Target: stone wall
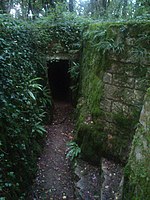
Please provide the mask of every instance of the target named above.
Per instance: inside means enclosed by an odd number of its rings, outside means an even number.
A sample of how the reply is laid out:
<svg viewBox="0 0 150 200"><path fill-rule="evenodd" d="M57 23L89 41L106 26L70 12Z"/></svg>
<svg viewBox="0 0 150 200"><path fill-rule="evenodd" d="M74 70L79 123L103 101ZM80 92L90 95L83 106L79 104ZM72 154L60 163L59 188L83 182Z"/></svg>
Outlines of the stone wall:
<svg viewBox="0 0 150 200"><path fill-rule="evenodd" d="M143 104L142 110L140 116L139 124L134 137L132 144L131 152L129 158L128 163L125 169L125 176L124 193L123 198L124 200L133 199L142 200L142 199L146 200L150 200L150 189L149 191L150 185L150 134L150 89L145 96L144 105Z"/></svg>
<svg viewBox="0 0 150 200"><path fill-rule="evenodd" d="M130 147L138 121L143 102L144 96L150 81L149 43L149 24L121 24L95 24L90 26L84 44L83 56L81 70L81 81L80 96L77 107L77 111L78 115L77 120L77 141L81 147L83 156L89 160L98 162L101 156L105 156L119 160L123 162L127 160Z"/></svg>
<svg viewBox="0 0 150 200"><path fill-rule="evenodd" d="M119 142L126 143L130 144L130 142L134 133L136 126L135 126L138 121L139 115L143 102L143 98L148 85L147 86L148 76L149 72L145 69L148 69L148 66L143 66L145 68L143 73L138 73L134 70L136 66L140 71L141 66L137 66L134 63L120 62L120 60L115 60L111 59L111 64L104 73L103 80L103 94L101 98L100 104L100 108L103 112L101 117L101 121L105 124L104 130L108 136L109 152L114 151L114 153L119 154L115 150L117 145L119 145L118 150L123 152L122 156L126 160L126 154L129 150L129 146L116 143L115 139L119 139Z"/></svg>

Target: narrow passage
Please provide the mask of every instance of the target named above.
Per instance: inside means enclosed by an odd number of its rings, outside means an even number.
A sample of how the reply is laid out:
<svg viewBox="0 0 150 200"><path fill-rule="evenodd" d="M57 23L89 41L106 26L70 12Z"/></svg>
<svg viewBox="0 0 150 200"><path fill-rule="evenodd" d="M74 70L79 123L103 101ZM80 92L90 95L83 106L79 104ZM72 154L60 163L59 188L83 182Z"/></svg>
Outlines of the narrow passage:
<svg viewBox="0 0 150 200"><path fill-rule="evenodd" d="M121 165L118 164L103 158L101 164L98 166L94 166L82 160L78 159L77 158L76 165L72 171L69 160L66 157L66 152L67 148L66 143L72 139L72 132L74 128L72 117L72 107L69 103L65 102L56 102L54 108L54 114L53 123L47 126L47 132L44 151L39 159L38 164L38 170L34 185L33 186L32 193L27 200L64 200L62 199L71 200L121 200L122 189L123 179L123 171Z"/></svg>
<svg viewBox="0 0 150 200"><path fill-rule="evenodd" d="M74 200L74 193L72 177L69 161L66 157L65 152L66 154L66 143L71 140L71 133L74 127L71 116L72 112L72 106L65 102L55 103L54 110L54 116L53 123L47 127L46 145L44 151L39 159L37 177L35 181L32 197L32 199L37 200L54 200L65 199Z"/></svg>

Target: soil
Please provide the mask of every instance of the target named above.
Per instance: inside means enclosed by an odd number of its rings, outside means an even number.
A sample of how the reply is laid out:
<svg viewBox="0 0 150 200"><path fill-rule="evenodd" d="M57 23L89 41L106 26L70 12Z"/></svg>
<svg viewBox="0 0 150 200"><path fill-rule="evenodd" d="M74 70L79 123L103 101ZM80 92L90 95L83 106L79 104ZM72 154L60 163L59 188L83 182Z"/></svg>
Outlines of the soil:
<svg viewBox="0 0 150 200"><path fill-rule="evenodd" d="M66 157L67 144L72 138L72 132L74 128L72 117L72 107L70 104L63 102L57 102L54 106L54 113L53 124L46 126L47 132L44 151L39 159L37 176L34 185L31 199L36 200L55 200L63 199L74 200L74 191L71 168L69 161Z"/></svg>
<svg viewBox="0 0 150 200"><path fill-rule="evenodd" d="M72 140L72 134L74 127L72 113L73 113L73 109L71 105L65 102L57 102L54 106L54 116L52 124L47 126L47 134L45 140L45 145L44 150L38 162L38 169L36 178L30 196L27 200L61 200L65 199L70 200L121 200L122 189L123 181L123 172L122 167L118 164L108 160L105 158L101 158L101 165L97 166L94 166L80 159L76 159L73 170L70 162L66 157L67 149L67 143Z"/></svg>

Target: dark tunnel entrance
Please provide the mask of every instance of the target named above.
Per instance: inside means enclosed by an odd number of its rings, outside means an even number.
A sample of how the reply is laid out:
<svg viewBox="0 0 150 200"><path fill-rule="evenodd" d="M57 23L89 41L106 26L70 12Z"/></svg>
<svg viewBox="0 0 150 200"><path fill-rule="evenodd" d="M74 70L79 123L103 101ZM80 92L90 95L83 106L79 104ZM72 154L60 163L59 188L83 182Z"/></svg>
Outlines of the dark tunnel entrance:
<svg viewBox="0 0 150 200"><path fill-rule="evenodd" d="M69 65L69 61L67 60L58 60L60 61L50 62L49 60L48 65L48 75L50 88L52 93L52 97L54 100L55 101L65 101L70 102L71 100L70 83L71 82L69 72L68 74Z"/></svg>

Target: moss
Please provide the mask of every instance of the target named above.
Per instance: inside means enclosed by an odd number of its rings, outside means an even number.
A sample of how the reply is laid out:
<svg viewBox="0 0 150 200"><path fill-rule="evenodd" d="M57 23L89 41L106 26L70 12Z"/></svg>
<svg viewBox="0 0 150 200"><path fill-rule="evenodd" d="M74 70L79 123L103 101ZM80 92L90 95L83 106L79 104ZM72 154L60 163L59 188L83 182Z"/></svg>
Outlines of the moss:
<svg viewBox="0 0 150 200"><path fill-rule="evenodd" d="M125 200L129 199L134 200L149 200L150 198L150 189L149 191L150 185L150 134L150 117L149 112L150 114L150 104L149 106L150 101L150 97L148 93L147 94L145 100L145 102L142 113L141 112L140 121L141 123L137 129L132 143L132 147L128 162L125 168L125 179L124 190L123 199Z"/></svg>
<svg viewBox="0 0 150 200"><path fill-rule="evenodd" d="M96 164L99 164L100 160L101 151L102 152L106 150L101 148L104 148L103 142L106 142L106 135L102 132L102 128L101 126L93 125L95 124L90 125L86 124L82 124L82 126L80 126L80 131L79 129L78 134L77 141L81 148L82 156L82 158L87 159L85 160L91 161Z"/></svg>
<svg viewBox="0 0 150 200"><path fill-rule="evenodd" d="M135 126L136 125L139 118L139 111L138 113L136 109L133 110L132 108L132 115L130 116L126 115L128 116L125 115L123 111L120 110L119 112L113 114L113 118L118 128L119 130L119 128L125 130L133 130Z"/></svg>
<svg viewBox="0 0 150 200"><path fill-rule="evenodd" d="M81 71L80 80L80 90L79 88L80 97L78 101L77 110L76 108L77 116L77 121L76 125L77 139L78 144L81 146L82 154L82 156L86 159L91 160L94 162L99 162L99 157L97 152L101 153L100 152L100 147L102 147L102 143L103 141L101 136L102 134L101 132L102 128L100 124L98 126L97 121L100 116L101 116L102 112L100 109L100 101L103 91L103 87L102 78L104 70L104 66L102 62L103 56L94 49L93 49L91 53L90 49L92 48L90 43L87 43L86 49L84 49L83 54ZM88 47L88 52L87 50Z"/></svg>
<svg viewBox="0 0 150 200"><path fill-rule="evenodd" d="M87 52L83 52L84 57L83 57L81 73L81 80L80 85L82 85L82 87L80 87L80 93L81 98L79 99L78 108L84 110L86 109L87 111L85 114L89 113L88 114L92 115L92 117L98 116L100 114L100 110L99 106L100 100L102 94L102 90L103 86L101 78L103 73L103 69L100 62L101 57L93 52L92 54L91 54ZM90 50L90 45L89 48ZM84 116L84 111L83 114Z"/></svg>
<svg viewBox="0 0 150 200"><path fill-rule="evenodd" d="M115 86L114 91L117 98L120 98L120 104L130 106L128 103L135 102L136 104L129 114L129 116L124 115L124 112L122 113L117 112L113 117L112 113L108 113L108 118L112 120L113 125L113 129L107 130L105 123L109 122L105 118L106 113L100 108L100 104L104 97L104 91L103 76L105 72L111 72L113 63L118 67L118 75L122 71L123 71L120 81L124 81L123 85L125 88L126 81L129 76L140 78L145 78L147 71L147 67L145 67L143 71L144 62L143 61L139 63L138 59L131 59L132 53L131 55L130 50L135 51L139 48L142 48L142 43L136 40L141 32L141 26L146 34L148 34L149 23L137 23L131 22L129 23L98 23L90 24L88 29L84 33L84 37L81 68L80 70L79 97L78 103L76 111L77 113L76 117L77 121L76 125L77 139L82 149L82 153L90 160L95 160L104 154L105 156L110 155L118 158L123 162L127 160L129 149L135 130L135 126L138 121L141 104L133 98L140 98L132 94L132 89L124 89L116 91L117 86ZM134 45L126 40L129 38L134 40ZM134 29L138 29L137 33ZM123 69L119 69L120 66Z"/></svg>
<svg viewBox="0 0 150 200"><path fill-rule="evenodd" d="M145 150L143 146L143 142L141 141L140 134L139 136L134 138L133 146L135 147L140 146L143 159L139 161L135 158L135 154L131 154L127 165L126 164L125 173L125 177L124 194L124 198L122 199L128 200L126 199L137 200L149 200L150 198L150 189L149 191L150 185L150 160L149 156L150 152L147 152L150 150ZM150 138L149 136L143 140L147 140L150 145ZM136 153L135 150L136 152L138 148L134 148L134 153ZM138 129L139 133L143 130Z"/></svg>

